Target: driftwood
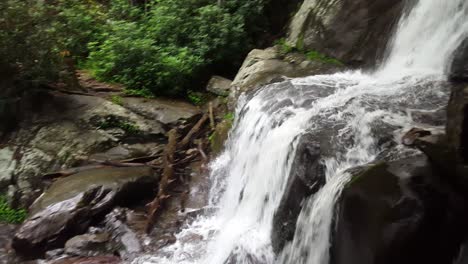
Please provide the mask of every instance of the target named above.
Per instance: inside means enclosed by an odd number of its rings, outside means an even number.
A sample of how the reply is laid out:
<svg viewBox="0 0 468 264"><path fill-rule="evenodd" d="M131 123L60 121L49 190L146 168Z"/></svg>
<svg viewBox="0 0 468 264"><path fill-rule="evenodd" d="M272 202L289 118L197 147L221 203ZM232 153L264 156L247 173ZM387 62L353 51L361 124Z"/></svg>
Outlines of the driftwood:
<svg viewBox="0 0 468 264"><path fill-rule="evenodd" d="M178 135L176 130L173 129L168 132L168 142L165 148L164 153L163 167L163 171L161 179L159 183L159 190L156 197L152 202L148 204L148 217L146 227L146 232L149 233L154 225L155 219L160 208L165 200L170 197L167 193L168 185L173 181L174 169L173 165L174 163L174 154L176 150L177 145L177 141Z"/></svg>
<svg viewBox="0 0 468 264"><path fill-rule="evenodd" d="M195 125L187 134L182 140L179 144L178 147L180 149L184 149L190 142L193 136L200 130L203 125L209 118L209 114L205 113L202 117Z"/></svg>

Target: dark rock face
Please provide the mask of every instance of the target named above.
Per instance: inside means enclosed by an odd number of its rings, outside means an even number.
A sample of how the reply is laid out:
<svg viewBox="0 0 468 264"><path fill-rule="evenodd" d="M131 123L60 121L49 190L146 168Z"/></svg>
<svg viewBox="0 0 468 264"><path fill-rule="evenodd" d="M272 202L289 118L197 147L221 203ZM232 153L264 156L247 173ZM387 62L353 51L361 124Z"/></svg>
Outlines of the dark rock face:
<svg viewBox="0 0 468 264"><path fill-rule="evenodd" d="M101 216L110 211L114 205L126 203L132 199L138 199L143 194L151 194L157 178L150 167L143 166L139 167L115 168L102 168L81 172L71 176L57 180L30 208L31 215L18 230L13 240L13 247L17 253L28 258L40 256L47 250L63 246L66 241L73 236L84 232L95 218Z"/></svg>
<svg viewBox="0 0 468 264"><path fill-rule="evenodd" d="M461 191L465 193L468 198L468 86L465 84L454 85L452 92L447 111L447 127L446 125L447 142L445 146L451 158L451 170L456 170L455 174L457 187L462 188Z"/></svg>
<svg viewBox="0 0 468 264"><path fill-rule="evenodd" d="M289 41L293 44L301 46L307 49L314 49L339 59L350 65L366 65L373 64L378 58L382 56L395 24L401 16L404 1L400 0L337 0L333 1L325 0L305 0L300 10L296 15L293 20L290 27Z"/></svg>
<svg viewBox="0 0 468 264"><path fill-rule="evenodd" d="M448 146L456 151L460 158L464 164L468 164L468 85L459 84L461 85L455 85L453 88L447 111L448 119L446 130L447 135L448 139Z"/></svg>
<svg viewBox="0 0 468 264"><path fill-rule="evenodd" d="M345 188L337 205L337 213L331 251L331 264L371 264L452 263L456 257L467 230L465 222L467 218L466 207L461 197L454 192L445 184L440 181L439 175L435 175L435 171L424 156L419 156L393 162L371 165L355 175Z"/></svg>
<svg viewBox="0 0 468 264"><path fill-rule="evenodd" d="M312 134L305 134L299 140L295 158L292 164L292 170L282 199L273 219L272 244L274 251L277 253L281 251L287 241L291 241L293 238L297 219L301 210L303 200L318 191L325 183L325 175L324 166L320 161L321 155L320 144Z"/></svg>
<svg viewBox="0 0 468 264"><path fill-rule="evenodd" d="M455 50L454 57L453 62L452 62L449 76L450 80L458 82L464 82L468 81L468 39L467 39L462 42L462 43L456 51Z"/></svg>

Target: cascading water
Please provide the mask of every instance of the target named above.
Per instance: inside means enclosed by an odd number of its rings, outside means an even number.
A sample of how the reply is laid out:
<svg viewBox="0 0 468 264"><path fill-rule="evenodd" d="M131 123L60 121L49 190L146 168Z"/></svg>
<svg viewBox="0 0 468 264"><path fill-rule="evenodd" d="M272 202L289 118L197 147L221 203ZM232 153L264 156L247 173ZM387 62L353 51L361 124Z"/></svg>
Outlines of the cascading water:
<svg viewBox="0 0 468 264"><path fill-rule="evenodd" d="M237 109L236 120L224 153L213 163L211 176L213 183L210 206L218 209L215 213L201 217L177 235L178 242L161 250L157 256L142 257L133 263L168 263L239 264L261 263L328 264L329 238L334 204L349 177L346 171L350 168L371 162L385 150L378 141L379 127L386 127L386 132L397 138L404 131L415 126L424 127L426 121L413 113L427 113L439 111L445 107L449 93L444 87L445 76L453 51L468 35L468 2L464 0L420 0L400 22L385 63L373 74L364 74L358 71L307 77L270 85L258 91L249 99L241 100ZM271 243L272 221L284 192L300 136L305 133L319 134L325 131L333 145L333 155L323 157L327 182L321 190L305 202L297 223L294 239L278 257L273 254ZM186 238L195 234L201 235L204 239L194 241Z"/></svg>

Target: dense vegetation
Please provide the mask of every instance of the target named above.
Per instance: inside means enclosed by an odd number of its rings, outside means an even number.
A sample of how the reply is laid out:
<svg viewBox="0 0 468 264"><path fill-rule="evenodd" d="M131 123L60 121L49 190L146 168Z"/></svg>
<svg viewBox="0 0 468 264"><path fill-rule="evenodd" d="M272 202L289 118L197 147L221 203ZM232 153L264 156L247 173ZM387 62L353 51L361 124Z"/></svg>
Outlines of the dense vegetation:
<svg viewBox="0 0 468 264"><path fill-rule="evenodd" d="M122 83L130 89L129 93L179 96L186 96L187 91L197 89L212 73L228 73L236 68L261 32L267 22L262 15L268 0L148 0L144 1L128 0L84 0L80 1L68 0L2 0L0 6L0 66L3 73L15 71L22 79L38 82L47 82L66 79L67 73L76 65L89 70L100 80Z"/></svg>

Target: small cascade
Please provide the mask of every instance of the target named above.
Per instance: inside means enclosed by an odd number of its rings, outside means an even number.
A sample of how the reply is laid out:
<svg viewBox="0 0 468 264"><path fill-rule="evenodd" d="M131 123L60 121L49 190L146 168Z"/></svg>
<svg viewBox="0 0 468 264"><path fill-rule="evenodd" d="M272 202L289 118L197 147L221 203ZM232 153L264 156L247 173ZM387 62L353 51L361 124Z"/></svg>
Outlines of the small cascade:
<svg viewBox="0 0 468 264"><path fill-rule="evenodd" d="M330 234L334 205L345 183L349 180L348 169L374 161L386 148L377 141L383 132L396 139L400 138L403 132L414 126L422 127L435 125L415 117L412 113L417 112L429 113L441 111L447 103L449 92L445 84L448 67L453 51L468 35L468 2L464 0L419 0L401 20L390 46L386 62L370 75L357 71L306 77L269 85L247 98L240 100L237 110L235 123L224 152L212 165L211 179L213 184L210 208L215 208L214 213L202 216L176 236L178 242L165 248L156 256L148 256L138 259L133 263L184 264L192 263L213 264L252 264L262 263L327 264L329 260ZM315 135L326 134L333 150L333 155L324 155L322 162L326 168L326 185L306 201L298 219L294 240L277 257L273 252L271 244L272 220L278 207L291 171L300 136L306 133ZM195 241L186 239L196 233L204 239ZM397 155L403 155L405 149L396 147Z"/></svg>

